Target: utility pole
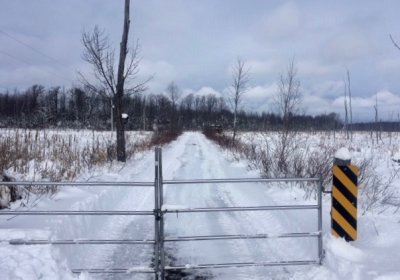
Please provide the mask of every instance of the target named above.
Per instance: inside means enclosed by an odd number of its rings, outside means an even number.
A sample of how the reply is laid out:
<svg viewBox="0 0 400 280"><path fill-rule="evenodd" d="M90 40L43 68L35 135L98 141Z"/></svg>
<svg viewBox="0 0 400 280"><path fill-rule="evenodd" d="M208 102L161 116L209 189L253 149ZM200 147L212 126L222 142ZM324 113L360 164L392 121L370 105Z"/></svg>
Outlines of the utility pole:
<svg viewBox="0 0 400 280"><path fill-rule="evenodd" d="M112 98L111 97L110 104L111 105L110 108L111 106L110 112L111 110L110 114L111 112L111 132L115 131L114 130L114 115L113 110L114 112L114 106Z"/></svg>
<svg viewBox="0 0 400 280"><path fill-rule="evenodd" d="M146 98L144 95L143 102L143 113L142 117L143 121L143 129L145 132L146 128Z"/></svg>

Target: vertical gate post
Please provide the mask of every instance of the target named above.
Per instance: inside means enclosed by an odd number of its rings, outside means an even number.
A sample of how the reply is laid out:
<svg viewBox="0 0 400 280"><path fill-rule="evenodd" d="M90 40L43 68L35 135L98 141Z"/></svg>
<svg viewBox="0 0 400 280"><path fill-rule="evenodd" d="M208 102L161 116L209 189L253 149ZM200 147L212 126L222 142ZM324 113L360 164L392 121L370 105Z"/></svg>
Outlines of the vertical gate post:
<svg viewBox="0 0 400 280"><path fill-rule="evenodd" d="M159 196L160 216L160 228L159 230L160 234L159 238L160 248L160 262L161 268L160 266L161 276L161 280L165 279L165 269L164 271L165 265L165 260L164 239L164 214L161 210L163 205L163 185L162 164L162 150L163 149L159 148L159 178L158 176L159 182Z"/></svg>
<svg viewBox="0 0 400 280"><path fill-rule="evenodd" d="M323 249L322 230L322 197L323 183L322 176L319 181L318 192L318 230L319 234L318 239L318 252L319 262L320 266L322 264L323 254Z"/></svg>
<svg viewBox="0 0 400 280"><path fill-rule="evenodd" d="M160 262L160 253L159 232L159 215L160 211L159 200L159 166L160 162L159 155L159 148L155 148L155 176L154 191L155 203L154 207L155 223L155 231L154 236L155 240L154 253L154 259L155 279L159 280Z"/></svg>

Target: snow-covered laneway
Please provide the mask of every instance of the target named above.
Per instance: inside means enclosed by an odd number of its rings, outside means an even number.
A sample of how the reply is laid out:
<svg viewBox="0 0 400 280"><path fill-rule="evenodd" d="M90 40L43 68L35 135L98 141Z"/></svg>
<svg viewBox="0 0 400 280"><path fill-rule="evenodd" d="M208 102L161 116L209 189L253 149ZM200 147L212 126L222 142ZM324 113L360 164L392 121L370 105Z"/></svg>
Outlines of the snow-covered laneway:
<svg viewBox="0 0 400 280"><path fill-rule="evenodd" d="M323 265L302 266L201 269L189 269L197 264L318 260L317 237L170 242L165 243L167 266L184 266L188 269L171 274L169 279L337 279L399 279L400 274L397 265L399 254L398 232L398 218L389 215L384 219L377 220L371 214L359 218L360 237L355 243L348 243L330 236L330 198L328 194L324 199L323 216L324 246L326 253ZM117 268L150 267L153 257L153 245L58 245L12 246L0 241L0 279L110 279L155 279L152 274L99 274L74 276L68 270L74 268L93 268L106 269ZM0 216L0 240L20 239L123 239L146 240L154 238L154 216ZM165 238L186 236L301 233L317 231L317 210L306 210L199 213L166 213L165 218ZM229 184L216 184L178 185L164 185L164 209L211 207L264 206L302 204L317 204L314 199L304 201L304 191L294 184L286 185L253 183ZM229 153L224 152L200 133L187 131L175 141L163 148L163 180L240 178L260 176L257 172L248 170L245 161L234 161ZM91 210L152 211L154 207L154 191L152 187L127 188L115 185L111 187L65 187L52 198L42 199L32 210ZM123 165L114 165L112 169L106 167L81 176L78 180L122 182L131 181L154 182L154 151L148 151ZM21 209L19 205L13 205L14 210Z"/></svg>
<svg viewBox="0 0 400 280"><path fill-rule="evenodd" d="M171 265L187 265L221 263L302 260L317 260L317 245L316 238L304 238L300 239L288 238L288 239L204 241L173 243L166 243L167 256ZM186 236L224 234L255 234L268 233L272 234L296 232L317 231L316 211L307 210L294 213L286 212L230 212L208 213L171 213L166 215L166 236ZM186 133L180 145L185 150L180 156L172 157L167 149L164 153L164 179L196 179L257 177L253 172L248 172L245 165L227 160L221 150L199 133ZM165 198L164 202L168 205L180 205L186 207L219 207L276 205L268 196L268 186L264 184L212 184L190 185L166 185L164 192ZM291 271L286 268L251 268L215 269L207 271L193 271L197 275L207 276L211 275L219 279L273 279L289 277ZM298 217L307 214L307 221Z"/></svg>
<svg viewBox="0 0 400 280"><path fill-rule="evenodd" d="M32 238L75 239L79 238L98 239L154 239L154 221L152 216L56 216L46 217L40 216L7 218L3 216L1 221L2 239L19 237ZM166 243L167 265L189 265L214 263L317 259L316 239L302 237L301 242L290 239L210 241L175 243ZM296 213L258 212L233 212L182 214L166 214L166 237L198 235L276 233L316 231L316 224L310 212L306 219L296 211ZM163 149L163 175L165 180L177 179L224 178L254 177L258 174L248 172L245 165L229 160L223 152L200 133L188 132ZM51 200L42 201L34 210L152 210L154 206L154 192L152 188L100 187L88 188L65 188ZM204 184L202 185L165 185L164 190L164 203L168 205L183 205L191 207L214 207L275 205L268 195L268 189L262 184ZM61 245L59 246L46 246L47 253L54 256L56 263L63 262L62 268L128 268L136 266L144 267L151 264L153 254L152 245ZM154 181L154 152L149 152L126 164L119 170L103 170L82 177L81 180L89 179L93 181ZM188 270L178 276L188 275L188 280L195 275L220 279L273 279L290 277L291 271L305 268L238 268L236 269ZM147 279L153 276L132 274L128 275L94 275L93 279L125 279L133 277L137 279ZM8 274L10 279L15 278L14 269L19 257L25 256L16 254L14 265L5 259L1 260L0 265ZM44 270L32 263L31 270L48 276ZM5 249L16 252L21 249L4 245ZM49 278L60 273L54 267ZM37 254L28 252L32 258L41 258Z"/></svg>

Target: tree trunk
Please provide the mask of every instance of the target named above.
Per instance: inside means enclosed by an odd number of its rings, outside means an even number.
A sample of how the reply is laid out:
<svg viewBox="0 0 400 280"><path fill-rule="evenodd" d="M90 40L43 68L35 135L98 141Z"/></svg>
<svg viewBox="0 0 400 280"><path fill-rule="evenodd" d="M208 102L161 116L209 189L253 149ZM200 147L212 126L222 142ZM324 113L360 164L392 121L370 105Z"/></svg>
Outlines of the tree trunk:
<svg viewBox="0 0 400 280"><path fill-rule="evenodd" d="M116 122L116 127L117 147L117 160L123 162L127 161L126 160L125 139L125 130L123 120L121 116L122 114L122 98L120 99L116 98L115 114L116 116L115 120Z"/></svg>
<svg viewBox="0 0 400 280"><path fill-rule="evenodd" d="M234 114L233 127L233 134L232 141L234 144L236 136L237 132L237 107L235 106Z"/></svg>
<svg viewBox="0 0 400 280"><path fill-rule="evenodd" d="M130 20L129 19L129 12L130 0L125 0L124 17L124 24L123 29L122 40L120 44L120 53L118 69L117 80L116 92L115 97L115 115L117 135L117 160L122 162L126 162L125 136L125 132L124 123L122 117L122 106L123 102L122 102L124 91L124 85L125 79L124 75L125 63L127 52L127 45L129 29Z"/></svg>

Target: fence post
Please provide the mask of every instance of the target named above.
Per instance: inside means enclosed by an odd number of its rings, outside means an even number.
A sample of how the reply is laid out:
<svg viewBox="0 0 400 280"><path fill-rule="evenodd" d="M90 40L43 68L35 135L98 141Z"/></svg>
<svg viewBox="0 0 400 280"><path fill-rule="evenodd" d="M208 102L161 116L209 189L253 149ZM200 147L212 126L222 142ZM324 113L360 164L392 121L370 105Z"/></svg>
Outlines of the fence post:
<svg viewBox="0 0 400 280"><path fill-rule="evenodd" d="M357 199L358 193L357 182L359 174L359 168L356 166L351 164L350 152L345 148L341 148L336 152L334 160L333 171L332 201L331 218L331 223L332 235L343 238L347 241L355 241L357 238Z"/></svg>

